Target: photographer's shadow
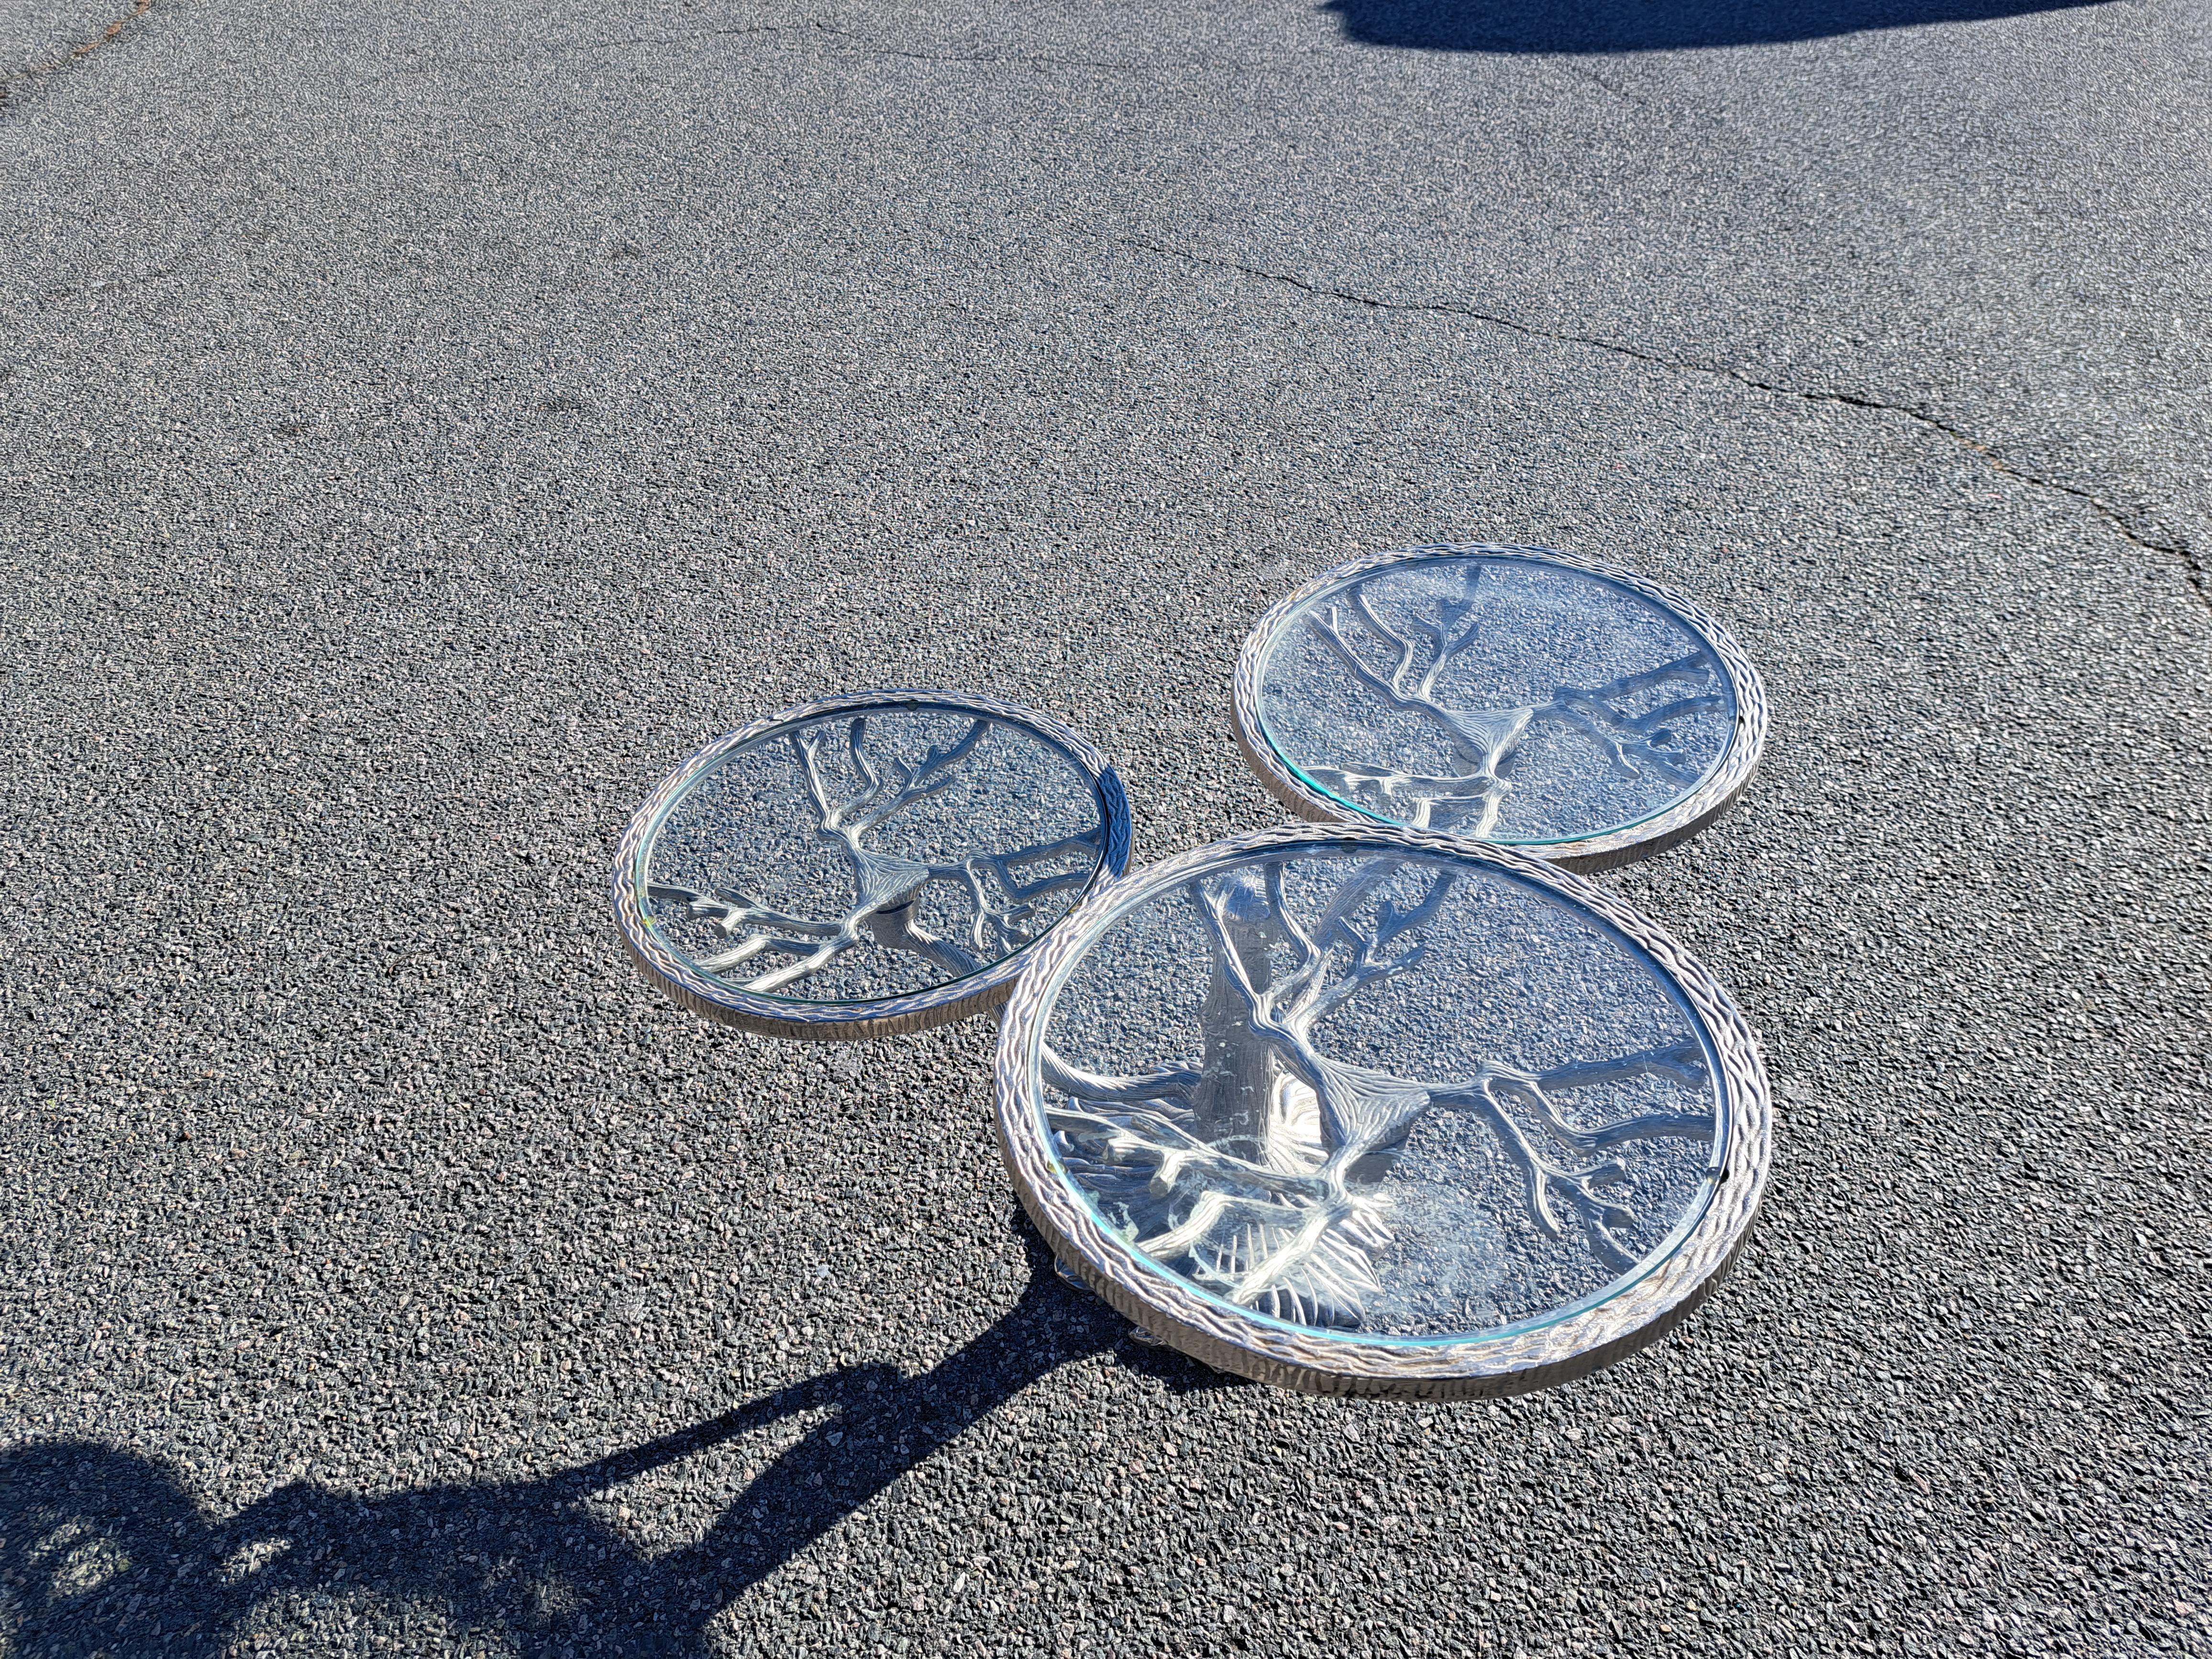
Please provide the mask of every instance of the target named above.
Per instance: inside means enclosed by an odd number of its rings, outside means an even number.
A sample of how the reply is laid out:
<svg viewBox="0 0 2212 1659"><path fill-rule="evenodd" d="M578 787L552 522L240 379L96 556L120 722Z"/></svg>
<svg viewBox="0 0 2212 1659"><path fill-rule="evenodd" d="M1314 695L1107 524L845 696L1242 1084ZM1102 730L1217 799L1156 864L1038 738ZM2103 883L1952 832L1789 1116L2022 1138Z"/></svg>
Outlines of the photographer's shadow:
<svg viewBox="0 0 2212 1659"><path fill-rule="evenodd" d="M1060 1364L1119 1347L1123 1363L1188 1391L1228 1382L1175 1354L1129 1344L1127 1322L1056 1276L1043 1243L1024 1225L1031 1277L1013 1308L934 1370L910 1378L888 1364L849 1366L795 1384L672 1435L538 1480L428 1486L366 1499L301 1481L276 1490L228 1521L211 1521L160 1462L86 1441L44 1443L0 1453L0 1628L24 1659L154 1654L216 1656L289 1600L359 1595L436 1618L449 1633L481 1632L526 1656L701 1655L707 1623L760 1581L980 1419ZM597 1516L586 1500L611 1487L802 1412L824 1416L738 1493L697 1543L653 1557Z"/></svg>

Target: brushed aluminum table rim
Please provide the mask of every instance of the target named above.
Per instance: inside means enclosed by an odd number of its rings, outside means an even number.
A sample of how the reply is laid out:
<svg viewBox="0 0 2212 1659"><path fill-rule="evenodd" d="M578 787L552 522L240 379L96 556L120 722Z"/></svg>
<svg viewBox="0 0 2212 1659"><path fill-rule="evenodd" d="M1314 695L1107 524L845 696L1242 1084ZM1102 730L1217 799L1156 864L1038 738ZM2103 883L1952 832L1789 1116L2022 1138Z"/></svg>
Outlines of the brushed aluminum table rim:
<svg viewBox="0 0 2212 1659"><path fill-rule="evenodd" d="M972 975L902 996L866 1001L811 1003L746 992L704 975L662 940L644 906L639 866L662 817L690 784L733 750L784 728L861 710L933 709L988 716L1022 727L1064 751L1085 773L1095 792L1104 830L1100 861L1079 900L1078 908L1127 872L1131 845L1131 820L1127 795L1118 775L1103 752L1066 725L1048 715L986 695L899 688L846 695L787 708L714 741L690 756L660 783L634 814L617 846L612 872L612 895L623 944L644 977L682 1007L718 1022L768 1036L821 1041L866 1040L908 1034L957 1021L1003 1004L1041 939Z"/></svg>
<svg viewBox="0 0 2212 1659"><path fill-rule="evenodd" d="M994 1072L1000 1145L1021 1201L1061 1261L1126 1318L1214 1369L1310 1393L1431 1398L1513 1395L1588 1375L1656 1340L1700 1305L1736 1256L1762 1200L1771 1154L1772 1109L1769 1084L1753 1033L1717 979L1664 930L1598 884L1517 850L1411 830L1346 824L1323 830L1294 825L1231 838L1146 868L1091 898L1062 922L1029 964L1003 1013ZM1489 864L1583 906L1645 951L1704 1025L1729 1122L1726 1155L1704 1215L1671 1255L1638 1282L1598 1306L1514 1336L1397 1346L1285 1328L1224 1306L1174 1280L1108 1231L1063 1174L1040 1121L1038 1054L1054 1002L1076 963L1114 919L1221 861L1297 847L1328 851L1412 853Z"/></svg>
<svg viewBox="0 0 2212 1659"><path fill-rule="evenodd" d="M1299 608L1327 590L1398 565L1455 556L1480 556L1562 567L1617 583L1657 604L1689 626L1719 658L1736 702L1735 721L1723 763L1687 796L1651 818L1603 834L1552 843L1514 845L1512 849L1567 870L1589 873L1631 863L1680 844L1726 814L1747 787L1763 751L1771 718L1766 694L1756 666L1721 620L1693 601L1617 565L1545 547L1482 544L1431 544L1363 556L1311 579L1267 611L1246 637L1232 682L1232 720L1239 746L1266 790L1296 816L1314 823L1389 823L1317 789L1290 768L1266 736L1260 708L1261 678L1267 650ZM1462 847L1508 845L1452 836Z"/></svg>

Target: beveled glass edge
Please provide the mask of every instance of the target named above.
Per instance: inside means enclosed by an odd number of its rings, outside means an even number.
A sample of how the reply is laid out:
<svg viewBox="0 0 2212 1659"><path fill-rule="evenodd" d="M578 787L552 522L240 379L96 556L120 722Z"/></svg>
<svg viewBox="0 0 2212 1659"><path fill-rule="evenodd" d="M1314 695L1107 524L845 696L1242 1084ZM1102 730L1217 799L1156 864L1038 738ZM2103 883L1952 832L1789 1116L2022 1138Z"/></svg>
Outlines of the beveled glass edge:
<svg viewBox="0 0 2212 1659"><path fill-rule="evenodd" d="M1004 1002L1034 951L1093 897L1126 874L1132 842L1132 822L1126 789L1104 754L1060 720L1020 705L980 694L915 689L890 689L843 695L786 708L704 744L672 771L635 811L617 844L612 871L612 897L622 941L643 976L681 1006L702 1016L763 1035L835 1041L902 1035L961 1019ZM921 991L878 1000L808 1001L742 991L708 975L663 941L645 905L643 866L656 833L682 797L732 751L787 728L841 714L878 708L982 714L1025 728L1066 754L1089 779L1105 830L1099 862L1069 914L1019 951L975 972Z"/></svg>
<svg viewBox="0 0 2212 1659"><path fill-rule="evenodd" d="M1697 634L1720 662L1736 709L1723 757L1691 792L1636 822L1589 836L1540 842L1516 842L1449 836L1462 845L1510 848L1570 871L1589 873L1638 860L1679 844L1723 816L1747 785L1763 751L1770 721L1769 702L1758 670L1724 623L1701 605L1621 566L1537 545L1435 543L1362 556L1311 578L1265 611L1246 637L1232 680L1231 720L1242 752L1265 789L1289 811L1309 822L1401 827L1316 787L1276 750L1260 709L1261 684L1274 640L1304 606L1335 587L1401 564L1477 556L1558 566L1619 585L1660 605Z"/></svg>
<svg viewBox="0 0 2212 1659"><path fill-rule="evenodd" d="M1771 1096L1754 1036L1717 979L1670 936L1609 891L1549 861L1507 848L1396 827L1333 823L1323 827L1291 826L1229 838L1141 870L1066 917L1025 970L1002 1017L994 1072L999 1140L1019 1198L1062 1262L1125 1316L1213 1368L1306 1392L1438 1398L1518 1394L1581 1376L1655 1340L1698 1305L1734 1259L1758 1211L1771 1155ZM1678 1243L1671 1232L1650 1271L1602 1300L1526 1328L1446 1339L1363 1337L1297 1326L1223 1303L1169 1273L1108 1231L1054 1156L1035 1106L1041 1091L1038 1056L1053 1002L1073 966L1104 929L1145 900L1221 862L1299 847L1417 853L1489 864L1579 904L1638 950L1678 994L1711 1057L1726 1117L1724 1154L1708 1171L1704 1209Z"/></svg>

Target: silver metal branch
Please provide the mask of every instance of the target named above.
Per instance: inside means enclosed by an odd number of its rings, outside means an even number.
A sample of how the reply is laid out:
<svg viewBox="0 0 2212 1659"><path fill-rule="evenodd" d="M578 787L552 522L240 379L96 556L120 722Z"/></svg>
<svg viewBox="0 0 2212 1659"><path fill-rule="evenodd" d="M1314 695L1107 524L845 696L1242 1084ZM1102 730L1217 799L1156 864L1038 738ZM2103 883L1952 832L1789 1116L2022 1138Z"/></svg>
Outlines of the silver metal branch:
<svg viewBox="0 0 2212 1659"><path fill-rule="evenodd" d="M1344 919L1336 920L1332 931L1352 949L1352 962L1339 981L1311 996L1304 1018L1309 1028L1375 981L1398 975L1416 966L1425 955L1425 945L1417 942L1394 957L1382 956L1403 935L1425 926L1441 906L1452 885L1453 875L1447 870L1437 876L1425 896L1409 910L1401 912L1388 899L1382 902L1372 933L1361 934Z"/></svg>
<svg viewBox="0 0 2212 1659"><path fill-rule="evenodd" d="M1634 1255L1618 1231L1636 1221L1632 1210L1606 1197L1596 1189L1625 1182L1627 1167L1616 1158L1580 1168L1547 1155L1507 1109L1509 1100L1535 1109L1542 1133L1582 1152L1602 1151L1638 1141L1668 1138L1710 1143L1716 1126L1709 1113L1650 1113L1584 1130L1560 1111L1553 1094L1646 1075L1663 1076L1694 1087L1706 1078L1703 1052L1687 1042L1596 1062L1580 1062L1540 1073L1488 1063L1474 1079L1432 1089L1430 1102L1437 1109L1476 1112L1488 1122L1505 1152L1522 1171L1527 1209L1538 1228L1553 1239L1566 1236L1556 1204L1565 1202L1582 1223L1594 1254L1618 1269L1632 1265Z"/></svg>
<svg viewBox="0 0 2212 1659"><path fill-rule="evenodd" d="M1097 1103L1170 1103L1187 1108L1200 1079L1199 1071L1190 1066L1175 1066L1139 1077L1116 1077L1093 1073L1067 1063L1047 1044L1042 1049L1041 1068L1042 1079L1048 1088L1073 1099Z"/></svg>
<svg viewBox="0 0 2212 1659"><path fill-rule="evenodd" d="M893 768L896 780L879 800L861 797L850 825L854 835L872 830L911 803L947 787L954 781L953 770L975 749L992 722L979 717L958 742L942 749L933 747L913 769ZM862 719L854 723L856 754Z"/></svg>
<svg viewBox="0 0 2212 1659"><path fill-rule="evenodd" d="M1680 785L1695 781L1674 742L1674 724L1695 714L1725 710L1726 698L1714 692L1689 696L1638 714L1627 711L1625 702L1667 684L1714 684L1717 667L1705 651L1595 687L1559 687L1545 704L1467 708L1440 702L1437 687L1446 669L1478 636L1481 564L1470 568L1462 595L1438 599L1434 620L1414 615L1404 633L1381 620L1370 601L1365 580L1352 586L1346 596L1368 635L1396 654L1389 672L1377 672L1348 634L1335 607L1310 623L1359 683L1392 707L1420 715L1440 730L1455 771L1442 774L1410 772L1382 764L1310 768L1314 781L1347 800L1371 790L1376 806L1418 828L1462 828L1479 836L1492 834L1514 783L1501 774L1531 727L1553 723L1589 739L1623 776L1654 775ZM1473 823L1434 823L1437 812L1473 814Z"/></svg>
<svg viewBox="0 0 2212 1659"><path fill-rule="evenodd" d="M1425 948L1419 938L1447 900L1455 873L1442 870L1410 907L1378 894L1404 861L1375 859L1336 888L1310 927L1285 895L1285 856L1232 878L1194 881L1187 890L1210 938L1215 989L1207 1001L1206 1058L1126 1078L1091 1073L1045 1049L1041 1080L1066 1103L1047 1108L1061 1155L1138 1248L1240 1304L1316 1324L1357 1326L1382 1291L1374 1259L1390 1242L1389 1176L1417 1121L1435 1109L1477 1115L1522 1176L1523 1206L1539 1232L1559 1240L1578 1223L1590 1252L1615 1269L1631 1266L1633 1211L1607 1191L1627 1178L1621 1159L1573 1158L1663 1139L1711 1141L1715 1122L1707 1111L1650 1112L1585 1128L1560 1109L1559 1096L1650 1076L1694 1091L1708 1079L1704 1051L1692 1042L1537 1071L1490 1061L1472 1078L1431 1082L1346 1064L1319 1051L1316 1024L1370 986L1417 965ZM1208 1120L1209 1100L1245 1109L1261 1101L1262 1123Z"/></svg>
<svg viewBox="0 0 2212 1659"><path fill-rule="evenodd" d="M1016 872L1022 868L1085 851L1096 854L1099 844L1096 832L999 854L981 854L967 860L960 868L977 911L970 931L976 951L1005 954L1030 942L1035 935L1034 920L1040 898L1079 888L1090 878L1091 864L1024 880ZM1004 893L1007 902L995 902L995 894Z"/></svg>
<svg viewBox="0 0 2212 1659"><path fill-rule="evenodd" d="M1726 699L1714 693L1686 697L1639 714L1629 714L1615 706L1617 701L1667 684L1709 683L1714 675L1710 658L1701 651L1638 674L1626 676L1597 689L1559 688L1553 702L1538 714L1565 723L1588 736L1607 753L1617 770L1632 776L1649 770L1680 785L1695 781L1694 775L1685 768L1682 755L1671 751L1672 724L1694 714L1724 711Z"/></svg>
<svg viewBox="0 0 2212 1659"><path fill-rule="evenodd" d="M929 748L912 766L878 758L869 749L866 716L845 723L842 748L860 789L842 796L826 769L827 733L821 726L792 733L790 745L817 812L814 836L837 848L851 870L854 902L842 915L831 919L804 918L761 904L748 895L704 892L664 883L649 887L650 897L685 906L692 917L708 920L736 945L696 963L704 971L722 973L769 952L792 958L747 981L744 989L767 995L812 975L863 942L921 957L950 976L961 977L1030 942L1041 899L1087 884L1103 845L1103 820L1087 833L999 854L977 854L958 863L934 864L882 853L864 845L864 838L904 809L951 786L994 722L977 717L957 741ZM972 901L975 912L965 945L927 929L915 918L917 899L933 880L957 884ZM1073 868L1022 872L1086 851L1093 855Z"/></svg>

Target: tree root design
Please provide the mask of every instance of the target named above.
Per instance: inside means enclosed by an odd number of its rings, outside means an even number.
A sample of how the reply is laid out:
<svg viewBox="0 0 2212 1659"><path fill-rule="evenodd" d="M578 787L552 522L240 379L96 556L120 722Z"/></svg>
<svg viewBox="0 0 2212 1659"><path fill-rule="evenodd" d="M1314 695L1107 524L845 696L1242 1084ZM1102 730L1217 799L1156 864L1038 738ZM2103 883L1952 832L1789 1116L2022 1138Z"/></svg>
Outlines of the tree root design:
<svg viewBox="0 0 2212 1659"><path fill-rule="evenodd" d="M1375 1257L1391 1240L1389 1176L1415 1124L1434 1109L1472 1114L1520 1174L1527 1220L1548 1239L1579 1235L1593 1256L1617 1271L1632 1266L1633 1211L1611 1193L1629 1173L1620 1156L1591 1158L1660 1139L1712 1140L1711 1111L1656 1111L1583 1128L1561 1110L1560 1096L1638 1078L1658 1078L1694 1092L1708 1085L1706 1056L1693 1041L1535 1071L1486 1060L1473 1077L1430 1082L1344 1063L1321 1051L1314 1034L1322 1019L1366 990L1417 965L1425 951L1419 935L1447 900L1455 873L1443 869L1407 908L1380 893L1407 860L1373 858L1339 886L1308 926L1285 897L1285 854L1247 873L1193 882L1187 892L1207 929L1212 962L1206 1057L1128 1077L1088 1073L1044 1048L1042 1063L1048 1125L1060 1158L1133 1247L1234 1304L1310 1326L1356 1329L1382 1291Z"/></svg>
<svg viewBox="0 0 2212 1659"><path fill-rule="evenodd" d="M1595 687L1559 687L1543 705L1465 708L1441 702L1437 684L1447 669L1479 636L1482 563L1469 568L1462 595L1439 599L1433 620L1414 616L1402 632L1378 617L1366 592L1372 577L1352 586L1346 597L1364 634L1355 639L1336 606L1309 623L1362 686L1392 708L1420 715L1442 732L1455 771L1440 774L1411 773L1377 763L1308 767L1311 781L1345 800L1366 799L1386 815L1416 828L1449 828L1482 838L1493 835L1513 782L1502 773L1530 731L1547 723L1574 732L1596 747L1619 776L1655 776L1685 788L1697 781L1675 743L1673 725L1694 714L1726 710L1727 697L1708 690L1635 714L1632 702L1662 686L1725 684L1712 653L1702 648L1681 658ZM1370 637L1395 655L1390 667L1380 671L1368 659ZM1435 823L1440 811L1447 819L1471 817L1472 822Z"/></svg>

